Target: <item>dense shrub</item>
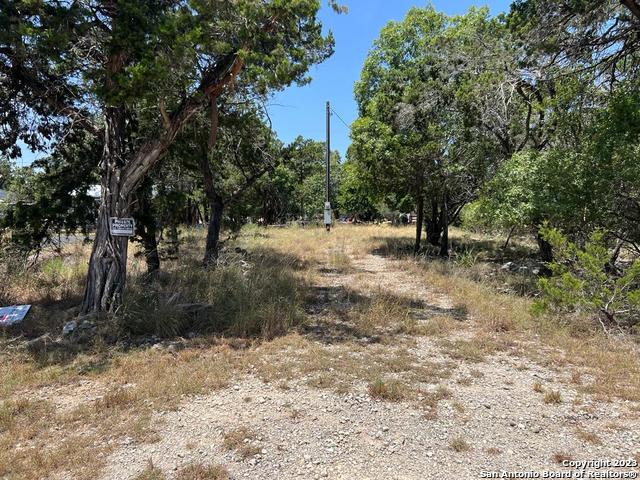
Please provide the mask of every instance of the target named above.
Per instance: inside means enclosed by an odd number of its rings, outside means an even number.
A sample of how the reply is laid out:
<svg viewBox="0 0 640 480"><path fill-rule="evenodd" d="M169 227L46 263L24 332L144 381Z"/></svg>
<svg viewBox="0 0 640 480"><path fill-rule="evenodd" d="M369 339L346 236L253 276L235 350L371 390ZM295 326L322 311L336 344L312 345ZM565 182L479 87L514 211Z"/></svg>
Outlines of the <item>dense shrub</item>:
<svg viewBox="0 0 640 480"><path fill-rule="evenodd" d="M636 259L623 268L611 268L612 257L606 244L604 232L599 230L593 232L582 248L568 239L556 229L543 228L542 234L553 247L556 260L549 264L552 275L539 281L542 297L536 304L536 310L549 310L559 312L574 312L593 316L598 319L605 329L610 326L627 327L637 326L640 321L640 259Z"/></svg>

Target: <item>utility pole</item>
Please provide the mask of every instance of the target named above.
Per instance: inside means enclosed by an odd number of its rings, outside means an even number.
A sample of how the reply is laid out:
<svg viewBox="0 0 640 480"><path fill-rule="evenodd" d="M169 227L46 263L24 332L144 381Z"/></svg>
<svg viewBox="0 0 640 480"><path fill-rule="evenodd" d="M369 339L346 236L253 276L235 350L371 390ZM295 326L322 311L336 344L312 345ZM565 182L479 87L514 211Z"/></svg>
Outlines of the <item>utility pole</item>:
<svg viewBox="0 0 640 480"><path fill-rule="evenodd" d="M327 231L330 231L332 222L332 213L330 201L330 125L330 103L328 100L326 103L326 163L325 186L325 194L324 217L324 223Z"/></svg>

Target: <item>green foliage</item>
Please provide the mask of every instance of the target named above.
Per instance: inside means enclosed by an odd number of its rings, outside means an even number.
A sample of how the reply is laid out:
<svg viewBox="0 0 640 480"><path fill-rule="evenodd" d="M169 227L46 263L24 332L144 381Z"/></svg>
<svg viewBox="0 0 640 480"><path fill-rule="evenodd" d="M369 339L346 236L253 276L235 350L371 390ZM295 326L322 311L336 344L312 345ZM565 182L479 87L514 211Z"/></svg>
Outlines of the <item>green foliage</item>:
<svg viewBox="0 0 640 480"><path fill-rule="evenodd" d="M0 156L0 189L4 189L9 181L11 176L12 168L12 164L8 158Z"/></svg>
<svg viewBox="0 0 640 480"><path fill-rule="evenodd" d="M75 233L86 234L94 222L96 213L96 200L91 194L96 181L94 170L97 162L95 143L90 142L77 148L60 148L50 156L35 162L29 167L14 170L6 187L11 194L11 201L7 202L0 217L0 230L5 229L10 232L9 248L16 253L28 254L39 251L43 247L49 245L57 245L59 236Z"/></svg>
<svg viewBox="0 0 640 480"><path fill-rule="evenodd" d="M361 220L372 220L380 215L375 193L371 187L371 183L364 179L355 163L351 161L346 161L343 167L343 175L338 198L339 205L343 213L347 213L355 216Z"/></svg>
<svg viewBox="0 0 640 480"><path fill-rule="evenodd" d="M640 151L639 131L640 94L628 87L621 88L612 95L604 108L596 109L589 114L589 123L579 137L566 143L556 142L552 147L542 151L528 150L517 153L502 163L491 180L485 185L479 203L467 213L467 221L479 225L502 228L516 226L535 230L545 221L562 229L569 235L577 238L594 229L603 228L626 240L637 242L640 238L638 223L640 219L640 167L636 160Z"/></svg>
<svg viewBox="0 0 640 480"><path fill-rule="evenodd" d="M526 40L524 53L531 57L537 57L539 62L548 66L559 65L576 70L590 70L601 78L602 83L613 83L629 75L638 75L638 45L633 40L638 32L638 13L630 6L636 2L611 1L557 0L515 0L511 6L511 11L508 17L511 29L516 32Z"/></svg>
<svg viewBox="0 0 640 480"><path fill-rule="evenodd" d="M466 248L456 253L455 263L462 267L469 268L474 266L478 261L480 254L481 253L477 252L472 248Z"/></svg>
<svg viewBox="0 0 640 480"><path fill-rule="evenodd" d="M323 211L325 198L326 154L324 143L297 137L286 149L284 153L286 167L291 170L296 181L292 193L294 203L299 202L299 211L302 218L311 219ZM334 210L340 208L338 204L338 193L341 187L342 169L340 156L337 151L332 151L330 159L330 201Z"/></svg>
<svg viewBox="0 0 640 480"><path fill-rule="evenodd" d="M365 61L360 80L355 84L355 94L361 116L352 125L352 144L349 150L349 159L362 176L362 180L370 183L369 196L381 197L390 193L410 194L416 197L425 185L425 179L439 156L441 136L434 115L438 108L438 99L431 101L423 96L421 92L438 92L438 60L437 55L440 39L447 23L445 16L428 7L424 9L412 8L402 22L390 22L384 27Z"/></svg>
<svg viewBox="0 0 640 480"><path fill-rule="evenodd" d="M108 215L99 217L98 230L106 228L105 216L129 214L136 189L186 126L214 99L220 104L231 100L238 105L248 105L249 114L227 115L228 127L221 132L221 144L236 145L223 152L254 165L260 142L250 142L246 132L252 129L257 140L271 135L260 120L251 118L267 94L295 83L303 85L309 82L308 67L326 59L334 51L332 34L323 35L319 18L320 0L233 0L135 0L83 2L62 2L6 0L0 12L0 154L13 158L21 156L20 140L35 152L50 152L61 163L73 164L71 176L35 171L31 191L3 217L13 241L26 250L33 250L50 241L52 234L85 228L87 217L80 208L87 198L85 184L100 183L106 188L113 174L117 179L108 186L112 193L101 198L101 209ZM216 171L225 189L244 176L242 161L230 172L226 161ZM178 211L190 193L169 188L172 197L165 210ZM232 137L234 129L244 133L242 144ZM330 2L335 11L345 11L335 0ZM97 271L98 258L93 256L91 273ZM118 276L102 276L105 282ZM81 150L92 150L91 155L82 154ZM98 234L95 239L109 238Z"/></svg>
<svg viewBox="0 0 640 480"><path fill-rule="evenodd" d="M480 200L476 200L464 206L460 214L460 220L462 228L469 231L473 231L477 230L482 231L488 228L487 223L482 211L483 205Z"/></svg>
<svg viewBox="0 0 640 480"><path fill-rule="evenodd" d="M549 310L559 312L571 312L598 317L603 325L630 326L636 325L640 320L640 259L636 259L620 274L615 274L611 264L611 255L607 247L603 231L599 230L592 233L585 245L581 247L570 241L558 230L546 227L540 232L554 248L556 260L549 265L552 273L552 277L540 279L539 284L543 296L536 304L536 309L540 311Z"/></svg>
<svg viewBox="0 0 640 480"><path fill-rule="evenodd" d="M58 239L70 234L86 234L95 221L97 201L94 196L97 179L96 169L100 153L100 146L95 139L81 131L73 130L68 133L68 143L57 144L50 155L35 161L28 167L14 168L5 174L0 161L0 177L6 176L6 181L3 187L9 192L9 197L4 205L0 204L0 232L7 232L4 247L9 250L11 255L23 257L33 253L38 253L43 247L51 245L58 247Z"/></svg>
<svg viewBox="0 0 640 480"><path fill-rule="evenodd" d="M573 219L573 225L580 221L585 199L582 195L581 185L576 175L576 166L580 159L576 154L569 151L549 151L540 153L530 150L515 154L500 166L493 178L485 186L481 200L475 208L476 223L503 228L515 225L533 228L547 220L554 225L568 226Z"/></svg>
<svg viewBox="0 0 640 480"><path fill-rule="evenodd" d="M259 182L255 192L256 196L248 200L249 204L255 205L255 216L264 218L268 222L283 222L294 219L303 219L312 220L323 211L325 194L325 143L303 138L299 136L293 142L282 149L282 158L278 166ZM339 152L333 151L330 158L331 171L330 182L331 187L330 198L333 210L341 209L338 193L341 189L342 176L342 165Z"/></svg>
<svg viewBox="0 0 640 480"><path fill-rule="evenodd" d="M348 157L359 177L357 187L351 189L349 201L356 206L376 203L391 196L400 199L410 197L416 207L422 197L425 201L430 242L438 242L439 230L453 221L462 207L475 198L484 181L494 170L499 161L530 141L537 140L543 122L526 122L526 108L536 103L529 94L517 95L512 86L509 101L505 101L505 85L518 85L517 72L505 69L504 65L516 65L517 49L502 18L490 18L488 9L471 8L467 14L449 18L428 5L424 8L412 8L401 22L391 22L384 27L367 58L355 90L360 116L352 126L352 142Z"/></svg>

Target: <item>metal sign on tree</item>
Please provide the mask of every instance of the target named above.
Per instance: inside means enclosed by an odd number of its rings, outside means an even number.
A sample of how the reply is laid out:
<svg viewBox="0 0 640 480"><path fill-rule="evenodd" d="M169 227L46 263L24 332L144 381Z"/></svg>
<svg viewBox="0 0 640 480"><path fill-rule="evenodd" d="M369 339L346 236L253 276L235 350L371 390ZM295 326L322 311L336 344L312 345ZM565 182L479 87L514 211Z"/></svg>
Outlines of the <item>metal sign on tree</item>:
<svg viewBox="0 0 640 480"><path fill-rule="evenodd" d="M110 232L112 236L122 236L129 237L134 236L135 232L135 222L133 218L124 218L110 217Z"/></svg>

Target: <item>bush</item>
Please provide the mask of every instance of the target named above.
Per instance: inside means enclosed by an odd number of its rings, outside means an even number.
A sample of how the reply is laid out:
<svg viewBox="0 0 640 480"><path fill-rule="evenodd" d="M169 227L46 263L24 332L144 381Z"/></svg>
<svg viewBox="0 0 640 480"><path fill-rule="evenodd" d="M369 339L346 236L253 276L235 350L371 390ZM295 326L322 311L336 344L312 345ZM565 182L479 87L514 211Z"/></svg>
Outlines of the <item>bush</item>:
<svg viewBox="0 0 640 480"><path fill-rule="evenodd" d="M556 260L548 264L553 276L540 279L539 286L543 296L535 303L535 309L539 311L573 312L595 316L606 330L607 326L630 327L638 324L640 320L640 259L636 259L620 273L610 267L611 257L606 244L603 232L599 230L592 233L583 248L570 241L556 229L544 228L540 232L552 246Z"/></svg>

